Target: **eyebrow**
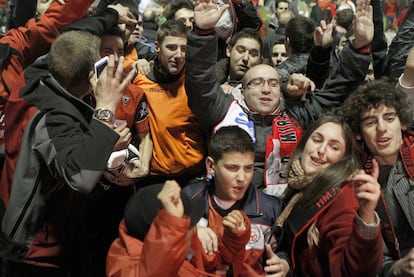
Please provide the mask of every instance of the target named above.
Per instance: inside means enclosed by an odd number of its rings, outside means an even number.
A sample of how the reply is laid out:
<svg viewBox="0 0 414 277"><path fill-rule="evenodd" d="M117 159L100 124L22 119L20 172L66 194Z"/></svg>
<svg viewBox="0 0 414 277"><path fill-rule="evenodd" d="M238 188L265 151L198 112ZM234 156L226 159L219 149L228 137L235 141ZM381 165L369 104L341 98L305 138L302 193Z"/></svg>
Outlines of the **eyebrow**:
<svg viewBox="0 0 414 277"><path fill-rule="evenodd" d="M329 141L340 144L340 145L344 145L340 140L334 139L330 139ZM314 135L317 134L315 135L319 135L319 136L324 138L325 140L325 136L318 132L315 132Z"/></svg>
<svg viewBox="0 0 414 277"><path fill-rule="evenodd" d="M366 116L362 118L361 117L361 121L364 121L370 119L377 118L377 116L373 115L368 115ZM397 112L387 112L383 114L383 118L385 116L387 116L397 115Z"/></svg>

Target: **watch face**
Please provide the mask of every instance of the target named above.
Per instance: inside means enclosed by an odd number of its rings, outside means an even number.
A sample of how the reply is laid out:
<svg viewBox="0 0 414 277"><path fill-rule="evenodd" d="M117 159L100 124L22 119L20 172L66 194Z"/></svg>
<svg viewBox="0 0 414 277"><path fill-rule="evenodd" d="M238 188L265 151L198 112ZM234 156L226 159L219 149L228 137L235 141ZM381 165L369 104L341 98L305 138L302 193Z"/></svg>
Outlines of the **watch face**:
<svg viewBox="0 0 414 277"><path fill-rule="evenodd" d="M114 117L113 112L107 109L99 109L95 111L95 116L98 120L109 121L107 122L112 122L114 121Z"/></svg>

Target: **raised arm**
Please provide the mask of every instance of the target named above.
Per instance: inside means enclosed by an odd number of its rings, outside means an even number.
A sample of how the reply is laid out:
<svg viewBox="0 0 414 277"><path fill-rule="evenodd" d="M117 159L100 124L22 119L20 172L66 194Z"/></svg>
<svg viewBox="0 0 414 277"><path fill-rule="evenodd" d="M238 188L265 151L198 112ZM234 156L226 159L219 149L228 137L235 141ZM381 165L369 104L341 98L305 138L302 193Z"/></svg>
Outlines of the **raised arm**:
<svg viewBox="0 0 414 277"><path fill-rule="evenodd" d="M194 12L195 12L194 19L195 27L193 31L188 34L187 48L186 53L186 76L185 85L189 106L193 112L199 119L208 132L211 132L212 128L223 119L231 102L233 101L233 97L229 94L225 94L222 90L217 78L215 68L217 53L217 36L214 31L214 26L228 5L224 5L218 9L216 1L205 0L196 2Z"/></svg>

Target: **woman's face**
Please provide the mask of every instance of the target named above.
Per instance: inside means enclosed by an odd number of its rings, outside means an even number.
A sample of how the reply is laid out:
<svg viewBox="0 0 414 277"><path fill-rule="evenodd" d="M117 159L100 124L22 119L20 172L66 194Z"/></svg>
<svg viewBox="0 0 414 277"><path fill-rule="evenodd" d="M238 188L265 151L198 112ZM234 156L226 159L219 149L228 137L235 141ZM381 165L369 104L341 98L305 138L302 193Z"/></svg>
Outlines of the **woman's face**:
<svg viewBox="0 0 414 277"><path fill-rule="evenodd" d="M307 141L301 156L301 164L305 174L312 175L322 169L327 167L331 164L333 164L340 160L344 157L346 146L341 126L335 123L329 122L318 127L311 135Z"/></svg>

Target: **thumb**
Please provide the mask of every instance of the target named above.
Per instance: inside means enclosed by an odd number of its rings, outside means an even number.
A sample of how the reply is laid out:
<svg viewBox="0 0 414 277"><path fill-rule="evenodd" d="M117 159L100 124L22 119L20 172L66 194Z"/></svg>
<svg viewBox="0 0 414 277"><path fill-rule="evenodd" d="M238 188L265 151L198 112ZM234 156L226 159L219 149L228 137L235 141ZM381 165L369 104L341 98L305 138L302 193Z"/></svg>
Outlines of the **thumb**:
<svg viewBox="0 0 414 277"><path fill-rule="evenodd" d="M274 257L272 256L276 256L271 247L270 244L265 244L266 250L266 254L268 259Z"/></svg>

